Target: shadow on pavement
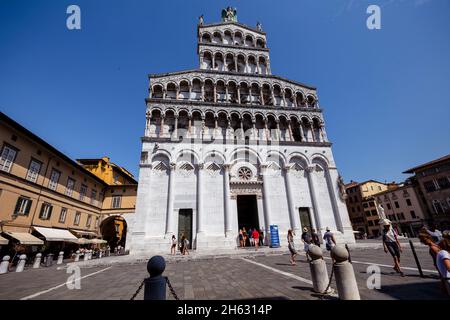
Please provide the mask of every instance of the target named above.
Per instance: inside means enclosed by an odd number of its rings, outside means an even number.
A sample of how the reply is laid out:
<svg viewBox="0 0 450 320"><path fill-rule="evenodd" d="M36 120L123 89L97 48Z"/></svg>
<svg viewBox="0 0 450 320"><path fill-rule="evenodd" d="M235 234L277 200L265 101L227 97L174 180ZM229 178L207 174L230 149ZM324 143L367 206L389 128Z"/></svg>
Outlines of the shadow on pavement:
<svg viewBox="0 0 450 320"><path fill-rule="evenodd" d="M448 299L445 295L441 290L439 282L416 282L414 283L403 284L393 285L383 285L376 291L389 295L395 299L404 300L446 300Z"/></svg>

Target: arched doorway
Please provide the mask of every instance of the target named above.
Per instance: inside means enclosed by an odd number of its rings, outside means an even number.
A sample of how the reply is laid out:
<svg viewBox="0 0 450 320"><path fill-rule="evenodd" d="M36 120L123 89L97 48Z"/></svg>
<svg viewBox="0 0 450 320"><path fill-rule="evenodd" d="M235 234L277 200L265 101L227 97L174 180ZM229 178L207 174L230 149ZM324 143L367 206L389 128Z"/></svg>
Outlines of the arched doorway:
<svg viewBox="0 0 450 320"><path fill-rule="evenodd" d="M106 240L112 252L114 252L115 248L119 246L125 249L127 230L127 224L125 220L122 216L111 216L102 221L100 228L100 231L104 240Z"/></svg>

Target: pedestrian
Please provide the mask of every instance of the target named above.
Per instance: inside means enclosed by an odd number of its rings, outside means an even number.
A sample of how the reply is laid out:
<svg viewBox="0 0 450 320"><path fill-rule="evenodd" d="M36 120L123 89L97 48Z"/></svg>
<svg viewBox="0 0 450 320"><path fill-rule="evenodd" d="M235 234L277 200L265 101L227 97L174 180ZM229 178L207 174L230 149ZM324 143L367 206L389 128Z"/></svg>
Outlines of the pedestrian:
<svg viewBox="0 0 450 320"><path fill-rule="evenodd" d="M297 252L295 248L294 239L294 234L292 230L290 228L287 235L288 247L289 250L291 255L290 259L291 265L296 265L295 258L295 257L297 254Z"/></svg>
<svg viewBox="0 0 450 320"><path fill-rule="evenodd" d="M442 236L442 240L440 241L439 246L441 250L437 253L436 258L436 262L437 268L446 290L447 293L450 297L450 231L444 231Z"/></svg>
<svg viewBox="0 0 450 320"><path fill-rule="evenodd" d="M428 229L426 229L428 233L432 236L434 242L437 244L441 241L443 236L441 231L437 229L437 227L435 223L431 223Z"/></svg>
<svg viewBox="0 0 450 320"><path fill-rule="evenodd" d="M171 254L174 255L176 254L176 250L177 242L175 235L172 235L171 246Z"/></svg>
<svg viewBox="0 0 450 320"><path fill-rule="evenodd" d="M259 238L259 233L257 229L255 228L254 227L252 234L253 242L255 247L255 251L258 250Z"/></svg>
<svg viewBox="0 0 450 320"><path fill-rule="evenodd" d="M189 256L189 252L188 248L190 243L188 239L185 237L183 242L184 244L184 254L186 254L186 252Z"/></svg>
<svg viewBox="0 0 450 320"><path fill-rule="evenodd" d="M308 252L309 248L309 246L312 242L311 236L308 231L308 228L304 227L303 230L302 236L301 237L302 241L304 244L304 249L306 256L307 260L309 260Z"/></svg>
<svg viewBox="0 0 450 320"><path fill-rule="evenodd" d="M259 234L259 245L262 246L264 245L264 233L263 228L261 228Z"/></svg>
<svg viewBox="0 0 450 320"><path fill-rule="evenodd" d="M329 251L331 251L332 247L336 245L336 243L335 238L333 233L331 232L329 227L327 227L323 239L325 240L326 248Z"/></svg>
<svg viewBox="0 0 450 320"><path fill-rule="evenodd" d="M253 246L255 245L254 242L253 234L253 230L250 226L248 233L249 239L249 246Z"/></svg>
<svg viewBox="0 0 450 320"><path fill-rule="evenodd" d="M320 247L320 241L319 236L315 229L312 229L312 242L316 245Z"/></svg>
<svg viewBox="0 0 450 320"><path fill-rule="evenodd" d="M246 247L247 243L247 237L248 237L245 227L243 227L243 239L244 247Z"/></svg>
<svg viewBox="0 0 450 320"><path fill-rule="evenodd" d="M182 234L180 240L180 245L179 243L180 249L180 251L183 256L185 253L184 246L185 240L184 242L185 238L184 234Z"/></svg>
<svg viewBox="0 0 450 320"><path fill-rule="evenodd" d="M241 248L245 245L244 244L243 232L241 228L239 231L239 240L240 246Z"/></svg>
<svg viewBox="0 0 450 320"><path fill-rule="evenodd" d="M398 236L396 231L392 227L391 221L387 219L382 219L380 224L383 225L382 236L383 245L385 253L389 252L392 256L394 261L394 265L393 269L398 273L400 273L403 278L404 275L401 269L400 264L400 256L402 249L399 241L398 240Z"/></svg>

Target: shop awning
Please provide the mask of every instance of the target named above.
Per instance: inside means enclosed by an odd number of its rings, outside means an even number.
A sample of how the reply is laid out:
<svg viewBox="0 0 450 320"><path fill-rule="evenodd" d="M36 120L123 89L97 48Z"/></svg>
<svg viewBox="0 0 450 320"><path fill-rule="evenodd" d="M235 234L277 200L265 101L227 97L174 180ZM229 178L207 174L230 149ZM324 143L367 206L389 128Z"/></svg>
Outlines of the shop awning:
<svg viewBox="0 0 450 320"><path fill-rule="evenodd" d="M43 245L44 241L36 237L29 233L17 232L3 232L7 235L19 241L20 244L31 245Z"/></svg>
<svg viewBox="0 0 450 320"><path fill-rule="evenodd" d="M97 235L97 233L93 232L80 230L76 229L71 229L69 230L79 235L86 236L92 236L96 237Z"/></svg>
<svg viewBox="0 0 450 320"><path fill-rule="evenodd" d="M33 227L34 231L35 230L43 236L45 237L46 241L73 241L78 239L71 233L67 230L61 229L56 229L41 227Z"/></svg>
<svg viewBox="0 0 450 320"><path fill-rule="evenodd" d="M4 238L0 236L0 245L7 245L9 242L9 240Z"/></svg>
<svg viewBox="0 0 450 320"><path fill-rule="evenodd" d="M98 239L92 239L91 238L90 243L95 244L106 244L107 242L106 240Z"/></svg>

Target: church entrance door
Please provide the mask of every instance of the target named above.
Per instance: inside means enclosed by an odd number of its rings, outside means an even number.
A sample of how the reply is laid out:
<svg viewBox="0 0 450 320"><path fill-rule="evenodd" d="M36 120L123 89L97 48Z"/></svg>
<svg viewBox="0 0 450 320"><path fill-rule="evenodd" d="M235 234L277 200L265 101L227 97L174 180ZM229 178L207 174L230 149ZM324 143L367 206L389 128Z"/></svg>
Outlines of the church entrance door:
<svg viewBox="0 0 450 320"><path fill-rule="evenodd" d="M245 228L247 231L251 228L257 228L259 231L259 224L257 204L257 195L237 195L238 222L239 229Z"/></svg>
<svg viewBox="0 0 450 320"><path fill-rule="evenodd" d="M192 248L192 220L193 222L192 215L192 209L180 209L179 211L178 228L178 241L180 242L183 235L186 237L189 242L188 250Z"/></svg>

